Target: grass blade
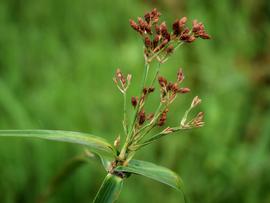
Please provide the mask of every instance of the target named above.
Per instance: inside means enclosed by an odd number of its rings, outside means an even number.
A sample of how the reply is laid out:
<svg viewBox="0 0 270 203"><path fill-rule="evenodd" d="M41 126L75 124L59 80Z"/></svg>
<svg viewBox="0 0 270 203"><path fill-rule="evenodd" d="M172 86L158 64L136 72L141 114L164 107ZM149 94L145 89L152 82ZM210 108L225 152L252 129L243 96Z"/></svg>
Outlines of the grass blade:
<svg viewBox="0 0 270 203"><path fill-rule="evenodd" d="M116 155L114 147L109 144L105 139L85 133L75 132L70 131L52 130L0 130L0 137L21 137L38 138L56 141L72 143L82 145L89 147L90 150L98 152L105 152L109 154L110 155Z"/></svg>
<svg viewBox="0 0 270 203"><path fill-rule="evenodd" d="M115 202L118 198L120 194L123 184L123 179L120 177L110 174L108 174L105 178L93 202L94 203L111 203Z"/></svg>
<svg viewBox="0 0 270 203"><path fill-rule="evenodd" d="M184 191L183 183L180 177L175 173L169 169L161 166L159 166L150 162L143 161L137 160L131 160L127 166L118 166L115 170L115 171L124 172L129 172L135 174L141 175L152 179L170 186L183 193L185 202L188 202L186 195Z"/></svg>

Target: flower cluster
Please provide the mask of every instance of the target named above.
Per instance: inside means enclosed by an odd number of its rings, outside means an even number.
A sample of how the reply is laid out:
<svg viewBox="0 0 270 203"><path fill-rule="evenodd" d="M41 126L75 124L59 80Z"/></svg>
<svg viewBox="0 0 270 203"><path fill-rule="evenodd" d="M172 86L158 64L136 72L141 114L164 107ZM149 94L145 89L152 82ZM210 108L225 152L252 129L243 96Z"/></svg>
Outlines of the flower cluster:
<svg viewBox="0 0 270 203"><path fill-rule="evenodd" d="M124 117L123 122L124 132L126 139L119 153L118 162L123 163L128 162L133 157L135 152L142 147L151 143L166 135L186 129L201 127L204 123L203 121L204 113L200 112L192 119L188 119L190 111L196 107L201 103L201 99L197 95L193 100L190 106L182 118L178 126L174 127L166 126L166 122L170 106L178 96L190 92L189 87L183 87L184 76L182 68L178 69L175 81L168 81L165 77L160 75L160 67L181 44L194 42L197 38L210 39L210 37L206 32L203 24L194 19L192 28L190 30L187 25L187 18L185 17L176 20L172 25L172 32L169 31L165 22L159 23L161 14L155 8L152 11L145 14L143 18L139 17L137 22L130 20L131 27L142 37L144 45L145 65L142 84L142 88L137 96L132 96L130 101L133 113L133 116L127 116L127 107L126 103L127 92L131 79L131 75L124 76L120 69L117 69L114 81L118 88L124 96ZM159 85L159 91L160 97L159 104L154 112L148 113L145 104L151 94L155 93L155 84ZM153 78L149 78L149 68L153 59L158 60L158 67L154 69L155 73ZM149 135L154 128L163 129L159 132L149 137ZM115 146L120 146L120 137L117 137Z"/></svg>
<svg viewBox="0 0 270 203"><path fill-rule="evenodd" d="M132 74L129 74L125 77L119 68L116 71L115 77L113 79L114 82L117 86L119 90L123 93L125 93L127 90L130 84L132 76L130 75Z"/></svg>
<svg viewBox="0 0 270 203"><path fill-rule="evenodd" d="M180 67L177 74L177 78L176 82L168 82L166 81L168 80L161 76L158 78L159 86L160 84L161 94L161 102L166 103L164 102L172 103L176 97L176 96L178 93L182 94L190 92L190 89L186 87L182 88L182 87L180 88L179 86L182 82L184 79L183 71Z"/></svg>
<svg viewBox="0 0 270 203"><path fill-rule="evenodd" d="M153 9L152 11L145 14L144 19L140 16L136 22L130 18L130 24L133 29L138 32L143 39L145 47L144 54L145 52L145 57L150 63L153 59L157 59L160 62L164 62L167 58L176 48L183 43L189 43L193 42L198 38L206 39L210 39L210 36L206 32L203 24L196 21L198 20L193 20L193 25L191 29L186 25L187 21L187 17L183 17L180 19L175 20L171 27L172 27L172 32L169 32L166 23L164 22L159 23L159 19L161 15L157 10L158 9Z"/></svg>

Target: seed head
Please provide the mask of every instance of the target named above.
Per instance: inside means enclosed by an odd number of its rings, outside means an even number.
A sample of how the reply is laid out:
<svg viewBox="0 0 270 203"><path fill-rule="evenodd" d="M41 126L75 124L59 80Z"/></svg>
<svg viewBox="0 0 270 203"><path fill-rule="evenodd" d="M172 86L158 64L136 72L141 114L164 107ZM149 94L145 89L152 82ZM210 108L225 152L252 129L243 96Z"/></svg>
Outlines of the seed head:
<svg viewBox="0 0 270 203"><path fill-rule="evenodd" d="M141 33L141 31L138 25L134 20L130 19L129 22L131 27L136 31L140 33Z"/></svg>
<svg viewBox="0 0 270 203"><path fill-rule="evenodd" d="M187 17L183 16L185 17L182 17L179 21L179 27L182 28L184 27L187 21Z"/></svg>
<svg viewBox="0 0 270 203"><path fill-rule="evenodd" d="M167 45L168 41L168 39L164 39L160 45L159 48L159 50L163 48L163 47Z"/></svg>
<svg viewBox="0 0 270 203"><path fill-rule="evenodd" d="M180 84L184 79L184 75L182 69L183 68L179 68L179 69L177 73L177 80Z"/></svg>
<svg viewBox="0 0 270 203"><path fill-rule="evenodd" d="M160 76L159 78L158 76L158 81L161 87L166 87L167 83L167 81L164 77Z"/></svg>
<svg viewBox="0 0 270 203"><path fill-rule="evenodd" d="M160 15L161 17L161 13L159 12L158 11L155 7L151 12L151 19L153 23L157 23L159 20Z"/></svg>
<svg viewBox="0 0 270 203"><path fill-rule="evenodd" d="M156 34L159 35L161 34L161 30L159 25L157 24L156 23L155 28Z"/></svg>
<svg viewBox="0 0 270 203"><path fill-rule="evenodd" d="M191 104L191 108L193 108L197 106L201 103L202 100L197 96L195 97L194 98Z"/></svg>
<svg viewBox="0 0 270 203"><path fill-rule="evenodd" d="M148 89L148 93L150 93L154 92L155 88L153 87L149 87Z"/></svg>
<svg viewBox="0 0 270 203"><path fill-rule="evenodd" d="M151 13L146 13L144 16L145 21L148 23L150 23L151 17Z"/></svg>
<svg viewBox="0 0 270 203"><path fill-rule="evenodd" d="M160 24L160 28L161 34L163 37L169 41L170 41L170 33L169 33L165 22L164 22Z"/></svg>
<svg viewBox="0 0 270 203"><path fill-rule="evenodd" d="M194 127L202 127L204 124L203 120L204 116L204 113L203 112L199 112L193 121L192 124Z"/></svg>
<svg viewBox="0 0 270 203"><path fill-rule="evenodd" d="M147 48L151 48L151 42L150 37L146 36L144 40L145 47Z"/></svg>
<svg viewBox="0 0 270 203"><path fill-rule="evenodd" d="M138 98L137 98L133 96L131 98L131 103L134 108L136 107L138 102Z"/></svg>
<svg viewBox="0 0 270 203"><path fill-rule="evenodd" d="M195 37L199 37L203 39L210 39L211 37L206 33L203 23L196 21L198 20L193 20L193 24L192 22L193 26L192 31L194 33Z"/></svg>
<svg viewBox="0 0 270 203"><path fill-rule="evenodd" d="M184 88L180 88L178 92L184 94L190 92L190 89L186 87Z"/></svg>
<svg viewBox="0 0 270 203"><path fill-rule="evenodd" d="M167 118L167 114L169 110L167 107L162 113L157 124L159 126L163 126L165 123Z"/></svg>
<svg viewBox="0 0 270 203"><path fill-rule="evenodd" d="M178 36L179 35L180 35L183 30L183 28L184 28L187 21L187 17L182 17L179 21L178 19L174 22L172 28L173 26L174 35Z"/></svg>
<svg viewBox="0 0 270 203"><path fill-rule="evenodd" d="M139 122L138 120L139 125L141 125L145 122L146 118L145 111L142 109L139 113Z"/></svg>

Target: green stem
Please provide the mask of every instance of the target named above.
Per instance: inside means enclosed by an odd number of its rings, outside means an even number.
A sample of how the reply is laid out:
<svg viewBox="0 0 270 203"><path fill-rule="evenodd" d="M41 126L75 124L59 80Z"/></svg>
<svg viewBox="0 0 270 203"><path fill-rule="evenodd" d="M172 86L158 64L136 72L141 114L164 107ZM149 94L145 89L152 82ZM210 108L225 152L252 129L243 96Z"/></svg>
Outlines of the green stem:
<svg viewBox="0 0 270 203"><path fill-rule="evenodd" d="M158 63L158 67L156 68L156 72L154 77L151 83L151 86L153 86L156 79L159 73L161 65L161 63Z"/></svg>
<svg viewBox="0 0 270 203"><path fill-rule="evenodd" d="M134 144L136 144L140 141L155 127L156 123L156 121L160 115L162 111L160 111L161 107L162 107L163 103L160 102L159 105L154 114L154 118L147 124L140 129L134 136ZM142 132L147 129L148 127L149 129L147 131L140 136L135 136L138 135Z"/></svg>
<svg viewBox="0 0 270 203"><path fill-rule="evenodd" d="M136 122L137 116L138 113L140 109L139 108L139 103L136 107L136 108L133 115L133 119L129 129L128 134L127 134L125 143L120 153L119 158L122 160L124 160L126 156L126 152L130 141L133 129ZM148 64L150 63L145 62L144 72L143 75L143 79L141 85L140 94L145 86L147 79L148 74L150 65Z"/></svg>
<svg viewBox="0 0 270 203"><path fill-rule="evenodd" d="M127 137L128 131L127 117L127 113L126 100L127 100L126 97L126 92L123 93L124 103L124 110L123 114L124 112L123 120L123 124L124 132L126 135Z"/></svg>
<svg viewBox="0 0 270 203"><path fill-rule="evenodd" d="M137 150L156 141L162 137L169 134L177 132L181 130L187 130L191 128L184 128L180 126L181 127L177 127L171 128L171 132L170 133L166 132L163 131L154 135L147 140L141 144L133 145L132 147Z"/></svg>
<svg viewBox="0 0 270 203"><path fill-rule="evenodd" d="M174 51L178 49L180 46L184 44L184 42L179 42L181 43L178 43L174 49Z"/></svg>

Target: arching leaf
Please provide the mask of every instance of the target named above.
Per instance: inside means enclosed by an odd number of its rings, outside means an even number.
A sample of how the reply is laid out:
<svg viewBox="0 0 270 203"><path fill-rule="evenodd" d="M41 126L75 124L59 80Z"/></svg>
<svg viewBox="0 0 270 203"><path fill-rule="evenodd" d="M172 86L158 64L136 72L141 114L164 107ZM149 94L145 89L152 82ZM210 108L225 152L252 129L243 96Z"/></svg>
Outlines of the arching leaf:
<svg viewBox="0 0 270 203"><path fill-rule="evenodd" d="M152 179L170 186L183 193L185 202L188 202L187 198L184 191L183 183L180 177L175 173L169 169L161 166L159 166L153 163L144 161L136 160L131 160L128 164L127 166L118 166L115 170L115 171L124 172L129 172L135 174L141 175Z"/></svg>
<svg viewBox="0 0 270 203"><path fill-rule="evenodd" d="M105 152L108 154L115 156L115 151L114 147L109 144L105 139L85 133L75 132L70 131L52 130L0 130L0 138L1 136L10 137L22 137L37 138L50 140L64 142L72 143L87 146L90 150L98 152Z"/></svg>

